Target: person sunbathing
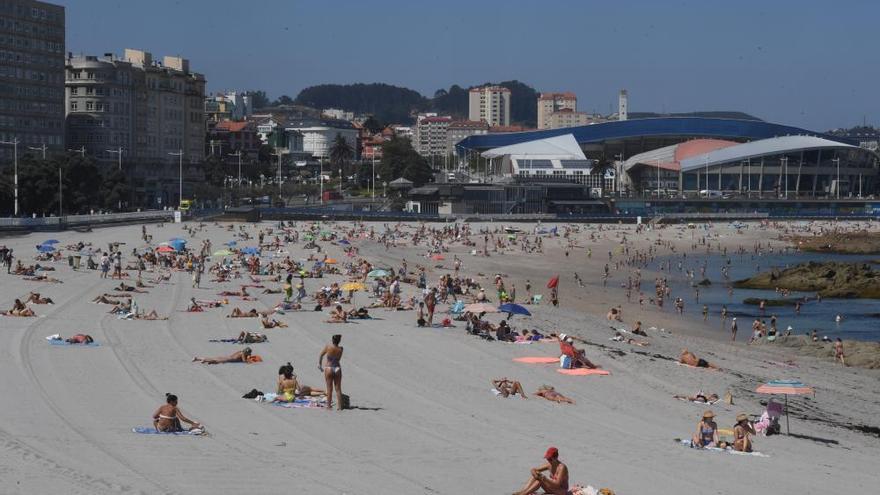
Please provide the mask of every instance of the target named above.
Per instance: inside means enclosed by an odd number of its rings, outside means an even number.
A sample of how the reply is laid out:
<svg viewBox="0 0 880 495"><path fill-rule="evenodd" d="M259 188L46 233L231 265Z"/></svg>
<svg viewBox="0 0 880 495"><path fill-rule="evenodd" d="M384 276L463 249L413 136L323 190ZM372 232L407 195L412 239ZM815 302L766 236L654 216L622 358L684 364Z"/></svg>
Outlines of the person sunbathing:
<svg viewBox="0 0 880 495"><path fill-rule="evenodd" d="M77 334L69 338L65 339L65 342L72 344L90 344L94 342L94 339L90 335L86 334Z"/></svg>
<svg viewBox="0 0 880 495"><path fill-rule="evenodd" d="M239 335L236 341L241 344L258 343L264 343L269 341L266 335L253 332L242 331Z"/></svg>
<svg viewBox="0 0 880 495"><path fill-rule="evenodd" d="M42 298L39 293L30 292L29 296L25 303L44 304L54 304L54 301L50 298Z"/></svg>
<svg viewBox="0 0 880 495"><path fill-rule="evenodd" d="M189 306L188 306L186 311L189 312L203 312L204 310L200 304L196 301L194 297L192 298L191 298Z"/></svg>
<svg viewBox="0 0 880 495"><path fill-rule="evenodd" d="M108 314L127 314L131 312L132 308L132 301L129 299L119 302L114 302L112 301L109 303L115 305L108 312Z"/></svg>
<svg viewBox="0 0 880 495"><path fill-rule="evenodd" d="M592 369L598 369L597 365L593 364L590 360L586 358L584 350L575 348L573 344L574 337L564 334L560 334L560 350L562 354L570 357L572 362L570 367L575 368L582 367Z"/></svg>
<svg viewBox="0 0 880 495"><path fill-rule="evenodd" d="M522 399L528 399L521 384L519 381L511 380L505 377L504 378L492 380L491 382L495 390L499 392L501 396L506 398L512 395L519 394Z"/></svg>
<svg viewBox="0 0 880 495"><path fill-rule="evenodd" d="M269 329L274 328L286 328L289 326L285 323L274 319L269 320L268 316L264 316L261 320L261 324L263 328Z"/></svg>
<svg viewBox="0 0 880 495"><path fill-rule="evenodd" d="M10 310L2 313L7 316L22 317L35 317L36 315L33 310L29 308L23 303L19 299L15 299L13 306Z"/></svg>
<svg viewBox="0 0 880 495"><path fill-rule="evenodd" d="M231 296L240 297L249 297L250 295L246 290L246 286L242 286L240 291L222 291L219 295L227 297Z"/></svg>
<svg viewBox="0 0 880 495"><path fill-rule="evenodd" d="M736 416L736 423L734 427L734 436L733 449L740 452L752 452L752 448L751 435L755 435L755 430L752 424L750 423L746 414L741 413Z"/></svg>
<svg viewBox="0 0 880 495"><path fill-rule="evenodd" d="M640 346L642 347L650 345L649 341L639 340L632 338L627 337L619 332L614 336L610 340L618 342L624 342L628 344Z"/></svg>
<svg viewBox="0 0 880 495"><path fill-rule="evenodd" d="M277 396L273 402L293 402L297 397L318 396L326 396L325 390L315 389L299 383L296 376L293 372L293 367L289 363L282 367L277 388Z"/></svg>
<svg viewBox="0 0 880 495"><path fill-rule="evenodd" d="M196 429L201 427L200 423L188 419L177 407L178 399L174 394L166 394L166 403L158 408L153 416L153 425L156 430L162 432L180 432L184 431L181 422L184 422Z"/></svg>
<svg viewBox="0 0 880 495"><path fill-rule="evenodd" d="M63 283L61 280L51 277L45 274L39 274L37 275L24 277L23 280L30 281L40 282L55 283Z"/></svg>
<svg viewBox="0 0 880 495"><path fill-rule="evenodd" d="M271 289L267 288L262 291L263 294L280 294L282 293L282 289Z"/></svg>
<svg viewBox="0 0 880 495"><path fill-rule="evenodd" d="M347 323L347 313L343 309L341 305L337 304L334 310L332 310L330 314L330 318L325 322L329 323Z"/></svg>
<svg viewBox="0 0 880 495"><path fill-rule="evenodd" d="M227 315L228 318L248 318L259 317L260 313L254 308L246 312L237 307L233 309L231 315Z"/></svg>
<svg viewBox="0 0 880 495"><path fill-rule="evenodd" d="M546 494L559 495L565 495L569 493L569 474L567 466L559 461L558 456L558 449L554 447L550 447L546 452L544 458L547 462L541 466L531 469L531 476L523 488L519 491L514 493L514 495L529 495L535 493L540 489ZM542 474L546 470L551 476L546 476Z"/></svg>
<svg viewBox="0 0 880 495"><path fill-rule="evenodd" d="M191 362L199 362L205 364L239 363L246 363L252 354L252 351L250 347L246 347L240 351L237 351L228 356L214 357L205 358L199 357L194 357Z"/></svg>
<svg viewBox="0 0 880 495"><path fill-rule="evenodd" d="M147 293L147 291L141 290L136 287L127 285L123 282L120 282L119 286L115 287L114 290L124 292Z"/></svg>
<svg viewBox="0 0 880 495"><path fill-rule="evenodd" d="M694 367L698 367L714 369L719 369L716 365L712 364L701 358L697 358L697 356L685 348L682 352L679 358L679 362L686 365Z"/></svg>
<svg viewBox="0 0 880 495"><path fill-rule="evenodd" d="M697 426L696 431L692 438L692 445L699 448L714 447L719 443L718 428L714 420L714 413L710 410L706 410Z"/></svg>
<svg viewBox="0 0 880 495"><path fill-rule="evenodd" d="M148 313L141 315L134 315L134 319L147 320L168 320L168 317L161 317L157 314L156 310L153 310Z"/></svg>
<svg viewBox="0 0 880 495"><path fill-rule="evenodd" d="M674 395L673 397L677 399L700 403L714 403L719 400L719 396L713 393L709 394L705 394L701 391L693 396L681 395Z"/></svg>
<svg viewBox="0 0 880 495"><path fill-rule="evenodd" d="M280 302L282 303L277 304L273 309L275 312L292 311L298 311L302 309L302 305L298 303Z"/></svg>
<svg viewBox="0 0 880 495"><path fill-rule="evenodd" d="M535 395L544 398L544 399L558 403L562 403L575 404L575 401L555 391L555 388L549 385L542 385L535 393Z"/></svg>

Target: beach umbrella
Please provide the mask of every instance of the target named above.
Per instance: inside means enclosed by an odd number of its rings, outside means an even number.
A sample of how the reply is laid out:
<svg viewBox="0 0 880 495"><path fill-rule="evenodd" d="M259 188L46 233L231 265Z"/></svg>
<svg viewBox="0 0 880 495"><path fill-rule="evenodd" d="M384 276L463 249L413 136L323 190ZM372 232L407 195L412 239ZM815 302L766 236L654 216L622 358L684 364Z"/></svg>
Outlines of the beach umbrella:
<svg viewBox="0 0 880 495"><path fill-rule="evenodd" d="M42 244L42 245L37 246L37 250L42 253L45 253L55 251L55 247L51 245Z"/></svg>
<svg viewBox="0 0 880 495"><path fill-rule="evenodd" d="M482 313L495 313L499 312L498 308L490 304L486 303L475 303L464 306L464 311L473 313L477 314Z"/></svg>
<svg viewBox="0 0 880 495"><path fill-rule="evenodd" d="M180 241L186 243L186 240L182 238L176 237L168 240L170 241L168 242L175 242Z"/></svg>
<svg viewBox="0 0 880 495"><path fill-rule="evenodd" d="M169 241L170 246L174 248L177 251L182 251L184 250L186 245L186 241L182 239L173 239Z"/></svg>
<svg viewBox="0 0 880 495"><path fill-rule="evenodd" d="M231 241L230 241L224 244L225 245L230 247L235 246L237 245L237 241L233 241L235 240Z"/></svg>
<svg viewBox="0 0 880 495"><path fill-rule="evenodd" d="M376 278L385 277L389 275L389 272L383 269L374 269L367 274L368 277L372 278Z"/></svg>
<svg viewBox="0 0 880 495"><path fill-rule="evenodd" d="M258 253L260 251L255 247L246 247L241 249L241 252L244 254L253 255Z"/></svg>
<svg viewBox="0 0 880 495"><path fill-rule="evenodd" d="M347 282L340 287L344 291L358 291L365 290L366 286L362 283L358 282Z"/></svg>
<svg viewBox="0 0 880 495"><path fill-rule="evenodd" d="M508 313L512 315L515 314L527 316L531 316L531 313L524 307L518 304L510 303L506 303L508 304L503 304L498 307L499 311Z"/></svg>
<svg viewBox="0 0 880 495"><path fill-rule="evenodd" d="M329 264L336 264L339 262L334 258L328 258L324 260L324 263Z"/></svg>
<svg viewBox="0 0 880 495"><path fill-rule="evenodd" d="M233 254L232 252L227 249L223 249L213 252L213 256L228 256Z"/></svg>
<svg viewBox="0 0 880 495"><path fill-rule="evenodd" d="M168 253L175 252L175 249L169 246L160 246L156 251L160 253Z"/></svg>
<svg viewBox="0 0 880 495"><path fill-rule="evenodd" d="M48 245L57 244L61 241L59 241L55 239L51 239L46 241L45 241L41 244L44 245Z"/></svg>
<svg viewBox="0 0 880 495"><path fill-rule="evenodd" d="M788 434L790 434L787 401L788 395L815 395L814 389L796 380L773 380L758 387L755 392L766 394L784 395L785 401L786 429Z"/></svg>
<svg viewBox="0 0 880 495"><path fill-rule="evenodd" d="M550 279L547 284L547 288L552 288L550 289L557 287L559 282L559 275L556 275Z"/></svg>
<svg viewBox="0 0 880 495"><path fill-rule="evenodd" d="M445 260L445 257L443 255L439 254L436 254L431 256L431 259L437 261L441 261Z"/></svg>
<svg viewBox="0 0 880 495"><path fill-rule="evenodd" d="M344 245L348 245L351 243L347 240L345 239L341 239L343 240L338 241L338 244Z"/></svg>

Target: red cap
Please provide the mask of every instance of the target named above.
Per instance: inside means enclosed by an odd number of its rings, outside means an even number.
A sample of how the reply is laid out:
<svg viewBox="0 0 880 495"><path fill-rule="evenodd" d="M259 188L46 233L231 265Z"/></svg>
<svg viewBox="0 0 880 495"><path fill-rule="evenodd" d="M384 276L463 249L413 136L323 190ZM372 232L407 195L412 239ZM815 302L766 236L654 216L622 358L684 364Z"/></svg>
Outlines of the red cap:
<svg viewBox="0 0 880 495"><path fill-rule="evenodd" d="M552 447L548 448L544 456L544 458L548 460L552 458L554 458L558 456L558 449L555 447Z"/></svg>

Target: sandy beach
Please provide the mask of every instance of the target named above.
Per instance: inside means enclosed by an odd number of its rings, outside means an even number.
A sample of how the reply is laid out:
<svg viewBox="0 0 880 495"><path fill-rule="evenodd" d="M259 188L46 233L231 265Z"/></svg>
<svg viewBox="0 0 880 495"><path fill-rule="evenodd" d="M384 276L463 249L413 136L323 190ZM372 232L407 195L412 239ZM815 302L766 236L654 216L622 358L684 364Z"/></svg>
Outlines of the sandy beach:
<svg viewBox="0 0 880 495"><path fill-rule="evenodd" d="M710 248L786 249L790 226L734 230L726 226L675 227L637 233L635 225L582 226L568 238L544 235L542 252L523 252L517 244L481 256L470 253L483 247L482 227L505 239L499 224L470 225L475 247L450 242L444 260L427 259L425 242L414 247L406 235L387 247L359 232L349 240L360 254L348 258L339 243L318 241L322 253L304 248L304 240L284 245L278 258L264 250L263 262L328 255L339 260L338 267L363 257L377 267L398 268L405 259L412 274L423 264L429 286L453 270L453 256L462 259L461 275L474 277L497 305L492 275L502 273L506 286L517 285L517 302L524 301L526 279L545 300L529 307L533 317L512 316L513 328L579 335L588 358L610 372L610 376L567 376L556 372L558 365L522 364L512 359L527 356L559 357L559 343L517 344L483 340L466 333L462 320L450 328L417 328L415 311L369 309L373 319L328 325L328 308L316 313L311 297L304 309L271 316L289 326L262 330L258 318L226 318L232 308L269 310L284 298L252 287L253 302L230 297L228 305L196 313L186 312L190 299L215 300L249 282L247 278L215 283L207 271L196 289L188 272L172 270L170 278L134 295L142 311L154 310L169 320L122 320L91 299L114 290L120 281L100 278L99 271L69 268L64 246L81 241L105 251L109 242L122 242L123 262L134 262L132 254L179 236L195 251L208 238L216 251L242 228L252 236L278 224L208 224L193 235L183 230L196 224L147 225L153 244L141 241L141 226L114 227L90 232L37 233L0 239L25 265L34 264L35 245L54 237L65 258L41 264L56 268L46 273L64 283L35 282L0 270L0 310L35 291L54 300L52 305L30 305L37 318L0 316L0 494L38 494L294 492L316 494L511 493L521 488L549 445L555 446L571 472L571 483L612 488L616 494L747 493L802 494L873 493L880 479L875 467L880 451L880 370L843 366L823 354L799 352L794 345L747 345L751 321L742 319L736 343L715 313L704 325L697 305L689 301L685 316L676 315L670 299L665 310L626 299L621 284L634 267L613 265L624 260L623 237L631 254L654 246L658 257L686 251L705 237ZM682 447L675 439L689 439L705 409L713 410L720 428L732 428L737 413L760 414L768 397L754 392L759 385L773 379L797 379L815 389L815 396L789 397L791 435L755 436L753 448L764 456L737 455ZM279 366L291 361L301 383L324 388L317 355L336 333L343 335L343 390L351 399L351 409L287 408L240 398L251 389L274 392ZM203 436L141 435L131 428L148 425L167 392L178 395L182 412L206 426ZM206 365L192 362L193 356L222 356L244 346L209 341L237 336L242 330L267 334L269 342L250 345L262 363ZM647 347L612 341L613 328L630 328L637 319L648 329ZM495 397L490 381L501 376L521 381L529 399ZM723 402L708 406L672 398L699 392L733 395L733 406ZM46 335L91 334L99 346L49 345ZM680 366L676 362L683 347L722 368L718 371ZM550 384L576 404L555 404L532 395L542 384ZM324 286L350 278L335 274L303 281L310 296ZM545 283L560 274L560 307L549 305ZM659 273L653 266L642 269L642 291L649 294ZM319 227L344 237L354 224L340 221ZM624 322L608 322L604 313L620 304ZM401 284L404 298L422 293L414 284ZM358 291L354 306L366 306L375 300ZM440 304L434 322L444 319L450 304ZM497 324L507 315L491 314L485 319ZM611 273L606 287L601 281L607 262ZM518 224L520 230L532 233L535 224ZM239 240L239 246L257 246L257 240ZM540 226L562 233L564 224ZM418 225L399 225L408 236ZM382 233L382 222L364 227ZM282 283L266 281L265 288L278 289Z"/></svg>

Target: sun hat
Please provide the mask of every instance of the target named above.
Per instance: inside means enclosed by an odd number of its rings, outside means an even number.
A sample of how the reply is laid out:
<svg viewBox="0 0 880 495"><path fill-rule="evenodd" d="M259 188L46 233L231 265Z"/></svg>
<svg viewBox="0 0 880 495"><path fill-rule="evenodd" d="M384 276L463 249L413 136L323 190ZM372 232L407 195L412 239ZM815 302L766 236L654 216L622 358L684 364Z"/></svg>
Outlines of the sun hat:
<svg viewBox="0 0 880 495"><path fill-rule="evenodd" d="M739 422L745 421L749 418L748 417L745 413L739 413L736 417L736 421Z"/></svg>
<svg viewBox="0 0 880 495"><path fill-rule="evenodd" d="M703 415L703 417L704 419L709 418L714 418L715 416L714 412L710 410L706 410Z"/></svg>
<svg viewBox="0 0 880 495"><path fill-rule="evenodd" d="M563 333L562 332L559 336L560 341L565 341L567 338L568 337L567 334Z"/></svg>
<svg viewBox="0 0 880 495"><path fill-rule="evenodd" d="M558 456L558 449L555 447L549 447L545 453L544 458L548 460L550 459Z"/></svg>

